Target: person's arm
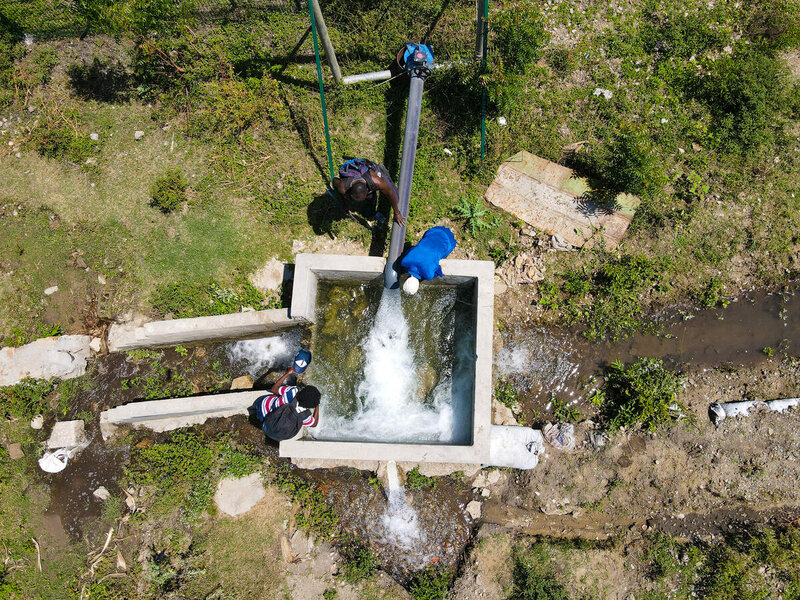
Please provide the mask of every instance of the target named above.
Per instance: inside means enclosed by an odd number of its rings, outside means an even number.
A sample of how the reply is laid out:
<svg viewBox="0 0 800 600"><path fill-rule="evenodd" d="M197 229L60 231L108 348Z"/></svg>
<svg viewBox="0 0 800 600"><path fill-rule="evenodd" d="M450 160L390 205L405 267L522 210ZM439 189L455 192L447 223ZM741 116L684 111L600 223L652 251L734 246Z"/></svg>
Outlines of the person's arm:
<svg viewBox="0 0 800 600"><path fill-rule="evenodd" d="M314 410L313 415L313 423L308 427L316 427L319 421L319 405L317 405Z"/></svg>
<svg viewBox="0 0 800 600"><path fill-rule="evenodd" d="M406 225L406 218L401 212L399 206L399 201L397 188L390 181L386 181L384 177L382 177L371 170L370 172L373 181L377 189L389 199L393 207L394 219L399 225Z"/></svg>
<svg viewBox="0 0 800 600"><path fill-rule="evenodd" d="M288 377L296 371L292 366L286 373L277 380L270 390L270 392L277 395L279 393L279 389L283 384Z"/></svg>

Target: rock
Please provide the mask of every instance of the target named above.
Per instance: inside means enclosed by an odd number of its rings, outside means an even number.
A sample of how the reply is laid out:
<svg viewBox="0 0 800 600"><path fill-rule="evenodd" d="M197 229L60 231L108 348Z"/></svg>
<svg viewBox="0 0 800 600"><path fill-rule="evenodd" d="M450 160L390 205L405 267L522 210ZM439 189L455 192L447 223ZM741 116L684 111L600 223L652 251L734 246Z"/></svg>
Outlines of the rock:
<svg viewBox="0 0 800 600"><path fill-rule="evenodd" d="M103 501L107 500L111 495L109 491L103 486L99 486L93 493L93 496Z"/></svg>
<svg viewBox="0 0 800 600"><path fill-rule="evenodd" d="M97 337L93 337L90 342L89 345L90 350L96 354L99 354L102 350L102 342L101 338Z"/></svg>
<svg viewBox="0 0 800 600"><path fill-rule="evenodd" d="M481 509L482 505L480 502L473 500L468 503L466 507L466 511L469 515L473 521L479 519L481 515Z"/></svg>
<svg viewBox="0 0 800 600"><path fill-rule="evenodd" d="M494 287L495 295L501 295L507 291L508 287L501 278L496 276L494 280Z"/></svg>
<svg viewBox="0 0 800 600"><path fill-rule="evenodd" d="M293 551L289 540L286 535L282 535L280 541L282 557L285 563L290 564L296 562L297 558Z"/></svg>
<svg viewBox="0 0 800 600"><path fill-rule="evenodd" d="M3 348L0 352L0 386L8 386L18 384L23 378L46 379L57 377L63 379L69 379L85 374L87 361L91 353L89 346L90 335L68 335L57 337L43 338L17 348Z"/></svg>
<svg viewBox="0 0 800 600"><path fill-rule="evenodd" d="M86 263L82 257L78 256L75 260L75 266L80 269L84 269L88 268Z"/></svg>
<svg viewBox="0 0 800 600"><path fill-rule="evenodd" d="M74 420L56 422L47 443L48 449L58 449L60 448L71 449L85 446L88 443L85 434L85 424L83 420Z"/></svg>
<svg viewBox="0 0 800 600"><path fill-rule="evenodd" d="M314 543L305 532L305 531L298 529L293 534L290 541L291 547L296 556L301 560L308 557L314 547Z"/></svg>
<svg viewBox="0 0 800 600"><path fill-rule="evenodd" d="M252 389L254 384L253 378L249 375L244 375L234 379L231 384L230 390Z"/></svg>
<svg viewBox="0 0 800 600"><path fill-rule="evenodd" d="M145 135L144 131L138 130L136 132L135 130L134 137L135 141L137 141L141 140L144 136Z"/></svg>
<svg viewBox="0 0 800 600"><path fill-rule="evenodd" d="M95 133L90 133L90 136L89 136L92 141L98 141L99 139L99 134Z"/></svg>
<svg viewBox="0 0 800 600"><path fill-rule="evenodd" d="M35 430L39 430L43 428L44 419L42 415L37 415L31 420L30 424L31 428Z"/></svg>
<svg viewBox="0 0 800 600"><path fill-rule="evenodd" d="M48 296L52 295L59 291L59 287L57 285L44 289L44 294Z"/></svg>
<svg viewBox="0 0 800 600"><path fill-rule="evenodd" d="M502 477L502 472L498 470L493 470L488 473L487 478L489 485L495 485L500 481Z"/></svg>
<svg viewBox="0 0 800 600"><path fill-rule="evenodd" d="M486 498L490 497L491 493L491 490L488 488L483 488L481 491L481 496L485 498Z"/></svg>
<svg viewBox="0 0 800 600"><path fill-rule="evenodd" d="M107 282L104 276L100 275L98 275L97 280L98 278L98 283L101 285L106 285Z"/></svg>
<svg viewBox="0 0 800 600"><path fill-rule="evenodd" d="M554 234L551 239L551 243L553 248L558 251L570 251L574 250L573 246L565 241L563 237L558 234Z"/></svg>
<svg viewBox="0 0 800 600"><path fill-rule="evenodd" d="M17 460L24 457L24 454L20 443L14 443L7 446L7 451L11 460Z"/></svg>
<svg viewBox="0 0 800 600"><path fill-rule="evenodd" d="M605 446L607 439L606 435L602 432L596 430L592 430L588 432L588 439L591 446L595 451Z"/></svg>
<svg viewBox="0 0 800 600"><path fill-rule="evenodd" d="M215 504L219 510L225 514L232 516L243 514L251 510L259 500L264 497L265 492L260 473L254 473L242 478L227 477L220 480L214 498Z"/></svg>
<svg viewBox="0 0 800 600"><path fill-rule="evenodd" d="M472 488L483 488L488 486L488 479L487 474L482 470L475 478L472 483Z"/></svg>
<svg viewBox="0 0 800 600"><path fill-rule="evenodd" d="M285 281L291 278L291 269L286 266L283 262L273 258L260 269L249 276L249 280L256 289L262 293L266 293L278 290Z"/></svg>
<svg viewBox="0 0 800 600"><path fill-rule="evenodd" d="M510 409L495 399L492 399L492 423L496 425L501 425L514 426L518 425L513 413Z"/></svg>

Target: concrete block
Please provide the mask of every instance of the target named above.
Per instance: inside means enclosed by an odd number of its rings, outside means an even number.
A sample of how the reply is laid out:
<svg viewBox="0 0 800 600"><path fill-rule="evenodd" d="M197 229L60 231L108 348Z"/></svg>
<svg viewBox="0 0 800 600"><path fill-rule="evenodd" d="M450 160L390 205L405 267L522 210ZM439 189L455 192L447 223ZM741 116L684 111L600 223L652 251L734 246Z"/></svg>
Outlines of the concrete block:
<svg viewBox="0 0 800 600"><path fill-rule="evenodd" d="M290 280L293 275L293 267L273 258L257 271L248 277L252 285L259 291L263 293L267 293L277 291L284 282Z"/></svg>
<svg viewBox="0 0 800 600"><path fill-rule="evenodd" d="M170 399L134 402L119 406L102 412L100 416L100 427L103 438L107 439L114 434L118 426L125 425L135 428L146 428L157 432L161 432L204 423L208 418L224 418L236 415L247 415L247 408L252 405L259 396L263 396L266 392L262 390L249 390L237 392Z"/></svg>
<svg viewBox="0 0 800 600"><path fill-rule="evenodd" d="M493 315L494 307L494 262L488 261L448 260L441 261L443 276L424 285L456 285L473 282L474 286L475 324L475 369L472 442L468 445L401 444L319 441L302 438L280 442L279 456L291 458L297 464L298 460L322 460L326 466L337 466L368 457L370 461L394 461L408 463L442 463L480 465L489 461L491 422ZM384 257L297 254L295 264L295 276L291 312L292 317L313 322L316 311L317 284L319 280L366 281L383 278Z"/></svg>
<svg viewBox="0 0 800 600"><path fill-rule="evenodd" d="M25 378L46 379L57 377L63 379L78 377L85 373L88 358L91 354L89 346L91 336L83 335L68 335L57 337L43 338L17 348L5 347L0 352L0 386L15 385Z"/></svg>
<svg viewBox="0 0 800 600"><path fill-rule="evenodd" d="M88 443L86 438L84 421L79 420L56 422L47 443L48 449L58 449L63 448L70 449L84 446Z"/></svg>
<svg viewBox="0 0 800 600"><path fill-rule="evenodd" d="M156 321L139 324L115 324L110 329L108 339L109 351L114 352L143 347L162 346L206 341L238 339L281 330L303 324L303 319L289 319L288 309L273 309L271 310L253 311L214 316Z"/></svg>
<svg viewBox="0 0 800 600"><path fill-rule="evenodd" d="M522 219L531 225L552 234L558 234L568 243L578 247L593 244L592 237L597 230L609 248L615 248L624 236L640 199L628 194L621 194L615 199L620 210L609 210L588 199L589 184L586 179L578 177L569 169L523 151L511 157L500 165L496 178L487 190L485 197L491 203Z"/></svg>

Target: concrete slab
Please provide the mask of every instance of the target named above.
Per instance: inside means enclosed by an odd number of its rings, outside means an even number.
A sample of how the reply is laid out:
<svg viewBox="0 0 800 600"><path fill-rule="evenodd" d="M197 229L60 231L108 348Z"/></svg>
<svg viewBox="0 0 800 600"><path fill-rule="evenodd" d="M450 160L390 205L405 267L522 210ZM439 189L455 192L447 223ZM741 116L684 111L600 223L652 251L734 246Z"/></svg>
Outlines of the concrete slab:
<svg viewBox="0 0 800 600"><path fill-rule="evenodd" d="M274 309L270 310L253 311L214 316L146 322L142 324L115 324L109 329L108 346L110 352L114 352L138 348L170 345L217 340L238 339L281 330L304 324L303 319L290 319L288 309Z"/></svg>
<svg viewBox="0 0 800 600"><path fill-rule="evenodd" d="M382 461L484 464L488 462L491 421L493 312L494 308L494 263L490 261L442 260L443 277L424 285L455 285L470 282L474 283L475 324L475 375L473 405L472 443L468 445L378 443L319 441L303 437L279 443L280 456L304 460L322 460L327 467L359 460ZM383 276L385 257L298 254L295 263L295 278L291 311L292 317L314 322L316 308L317 284L319 280L369 281Z"/></svg>
<svg viewBox="0 0 800 600"><path fill-rule="evenodd" d="M87 443L85 432L85 424L83 420L74 420L70 421L63 421L55 423L50 436L47 442L48 449L58 449L62 448L69 449L85 446Z"/></svg>
<svg viewBox="0 0 800 600"><path fill-rule="evenodd" d="M495 179L488 189L485 196L489 202L524 220L528 224L552 234L559 234L566 242L578 247L593 245L595 232L604 239L608 248L616 247L624 236L639 202L638 198L629 194L621 194L616 197L617 210L608 210L593 202L586 195L591 191L588 180L576 176L572 170L523 151L502 162Z"/></svg>
<svg viewBox="0 0 800 600"><path fill-rule="evenodd" d="M87 359L91 356L89 335L66 335L58 337L43 338L17 348L7 347L0 350L0 386L12 386L26 378L43 379L55 378L68 379L78 377L86 373Z"/></svg>
<svg viewBox="0 0 800 600"><path fill-rule="evenodd" d="M100 414L100 428L103 439L107 439L116 433L118 427L122 425L138 428L146 428L157 432L161 432L204 423L208 418L224 418L236 415L247 415L247 408L253 404L258 397L268 393L263 390L248 390L237 392L150 401L133 402L104 411Z"/></svg>
<svg viewBox="0 0 800 600"><path fill-rule="evenodd" d="M226 477L220 480L214 497L214 503L220 511L229 516L235 516L249 512L266 494L260 473L254 473L241 478Z"/></svg>

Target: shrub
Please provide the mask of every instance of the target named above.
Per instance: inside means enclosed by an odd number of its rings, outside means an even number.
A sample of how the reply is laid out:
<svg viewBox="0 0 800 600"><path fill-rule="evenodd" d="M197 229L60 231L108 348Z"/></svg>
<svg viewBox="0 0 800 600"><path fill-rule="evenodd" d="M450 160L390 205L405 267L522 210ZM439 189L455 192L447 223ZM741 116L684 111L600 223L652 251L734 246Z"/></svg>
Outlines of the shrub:
<svg viewBox="0 0 800 600"><path fill-rule="evenodd" d="M82 164L97 152L97 144L86 134L79 133L75 128L63 122L47 120L32 130L29 143L33 149L43 157L61 160L66 160L78 164Z"/></svg>
<svg viewBox="0 0 800 600"><path fill-rule="evenodd" d="M642 358L627 367L617 360L608 366L605 377L603 414L611 431L616 430L622 427L642 427L651 431L670 422L679 414L685 414L686 410L677 398L682 385L682 378L664 367L662 360Z"/></svg>
<svg viewBox="0 0 800 600"><path fill-rule="evenodd" d="M687 91L689 95L704 102L712 112L714 132L719 145L725 150L745 153L773 140L773 130L777 128L775 121L779 115L786 93L786 71L776 58L751 50L746 50L729 56L724 56L709 65L710 72L696 76L690 83Z"/></svg>
<svg viewBox="0 0 800 600"><path fill-rule="evenodd" d="M557 47L550 50L547 57L548 63L555 73L560 77L565 77L575 70L576 66L576 61L572 51L566 47Z"/></svg>
<svg viewBox="0 0 800 600"><path fill-rule="evenodd" d="M471 203L468 198L462 197L459 204L454 207L455 213L464 220L464 224L472 236L476 237L479 232L490 228L494 225L484 217L489 214L488 210L484 207L482 199L478 197Z"/></svg>
<svg viewBox="0 0 800 600"><path fill-rule="evenodd" d="M550 34L546 31L544 16L537 4L529 4L525 6L502 10L492 15L491 28L493 35L492 45L494 50L500 58L503 72L507 74L523 74L529 66L541 57L543 49L550 39Z"/></svg>
<svg viewBox="0 0 800 600"><path fill-rule="evenodd" d="M59 64L60 60L58 54L54 49L46 47L39 47L32 51L30 55L23 60L18 69L16 79L16 83L24 89L29 90L39 85L47 83L50 79L53 69Z"/></svg>
<svg viewBox="0 0 800 600"><path fill-rule="evenodd" d="M188 185L184 179L182 173L179 169L169 169L159 176L155 181L151 187L151 206L157 208L166 214L180 207L187 198L186 192Z"/></svg>

